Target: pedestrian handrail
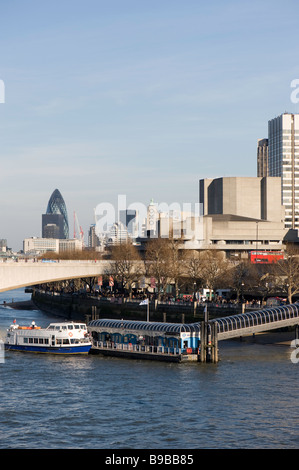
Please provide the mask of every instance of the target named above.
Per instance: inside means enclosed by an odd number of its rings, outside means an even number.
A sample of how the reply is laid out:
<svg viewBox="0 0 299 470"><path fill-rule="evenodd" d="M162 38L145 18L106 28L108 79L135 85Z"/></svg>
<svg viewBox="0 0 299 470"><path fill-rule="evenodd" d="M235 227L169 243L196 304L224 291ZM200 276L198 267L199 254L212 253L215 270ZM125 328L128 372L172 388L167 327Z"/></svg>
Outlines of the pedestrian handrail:
<svg viewBox="0 0 299 470"><path fill-rule="evenodd" d="M281 327L299 324L299 303L298 303L276 307L272 307L252 312L246 312L242 314L223 317L211 320L209 327L212 323L216 323L219 339L225 339L225 337L231 337L241 335L245 331L257 332Z"/></svg>
<svg viewBox="0 0 299 470"><path fill-rule="evenodd" d="M171 355L171 356L176 355L180 355L182 351L180 348L172 347L159 346L149 345L144 345L128 343L118 343L110 341L99 341L93 340L93 348L95 349L114 350L132 352L148 354Z"/></svg>

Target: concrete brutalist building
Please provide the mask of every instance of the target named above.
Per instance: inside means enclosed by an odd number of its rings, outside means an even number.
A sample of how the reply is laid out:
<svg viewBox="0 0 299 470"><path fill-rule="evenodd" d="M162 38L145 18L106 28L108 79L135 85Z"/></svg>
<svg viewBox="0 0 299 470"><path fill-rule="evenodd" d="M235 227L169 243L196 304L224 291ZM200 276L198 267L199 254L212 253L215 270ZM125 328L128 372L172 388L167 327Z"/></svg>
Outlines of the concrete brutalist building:
<svg viewBox="0 0 299 470"><path fill-rule="evenodd" d="M199 183L199 199L203 209L203 239L200 249L214 248L222 250L226 253L227 258L247 258L252 251L260 251L279 252L284 248L283 241L287 231L284 225L285 211L281 201L281 177L223 177L214 179L202 179Z"/></svg>

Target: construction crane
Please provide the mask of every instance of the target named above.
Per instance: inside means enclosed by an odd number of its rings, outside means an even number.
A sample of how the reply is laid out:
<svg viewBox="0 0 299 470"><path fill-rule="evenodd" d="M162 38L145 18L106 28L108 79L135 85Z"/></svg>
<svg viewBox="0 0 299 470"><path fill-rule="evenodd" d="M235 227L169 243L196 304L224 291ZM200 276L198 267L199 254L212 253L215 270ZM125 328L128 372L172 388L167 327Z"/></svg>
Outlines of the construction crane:
<svg viewBox="0 0 299 470"><path fill-rule="evenodd" d="M82 228L79 224L77 215L75 211L74 212L74 239L78 238L77 237L76 230L76 226L79 233L79 237L78 239L82 241L83 247L84 245L84 233Z"/></svg>

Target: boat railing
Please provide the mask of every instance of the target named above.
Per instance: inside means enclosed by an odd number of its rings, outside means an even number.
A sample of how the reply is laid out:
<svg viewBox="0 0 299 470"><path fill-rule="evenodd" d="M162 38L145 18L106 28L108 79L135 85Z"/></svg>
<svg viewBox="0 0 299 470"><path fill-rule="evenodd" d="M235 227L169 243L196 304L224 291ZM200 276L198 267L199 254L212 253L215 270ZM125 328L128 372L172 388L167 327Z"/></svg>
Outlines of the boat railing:
<svg viewBox="0 0 299 470"><path fill-rule="evenodd" d="M137 353L165 355L169 355L174 356L181 355L182 352L180 348L172 347L159 346L147 345L143 345L128 343L118 343L107 341L97 341L93 340L93 346L95 349L114 350L133 352Z"/></svg>

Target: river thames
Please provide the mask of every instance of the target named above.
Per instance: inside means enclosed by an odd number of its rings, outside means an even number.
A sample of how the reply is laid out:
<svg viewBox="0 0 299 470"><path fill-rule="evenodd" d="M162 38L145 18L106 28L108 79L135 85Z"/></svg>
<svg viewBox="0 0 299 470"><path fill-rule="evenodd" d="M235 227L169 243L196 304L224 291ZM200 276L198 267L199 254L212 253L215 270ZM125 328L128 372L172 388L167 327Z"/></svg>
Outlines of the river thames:
<svg viewBox="0 0 299 470"><path fill-rule="evenodd" d="M292 348L288 346L230 341L219 342L220 363L216 364L181 364L111 358L91 355L66 357L5 351L4 363L0 363L0 448L5 449L222 449L299 449L299 408L298 381L299 365L291 361ZM46 326L53 320L60 321L38 310L18 310L0 306L0 335L4 340L5 331L15 318L20 325L25 325L34 320L38 326ZM0 303L30 299L30 295L21 289L0 294Z"/></svg>

